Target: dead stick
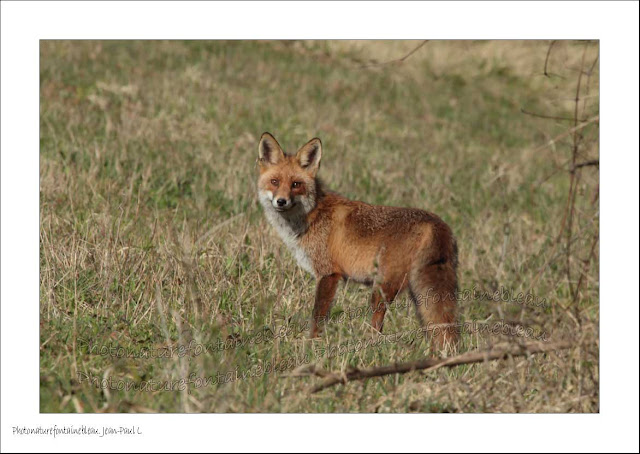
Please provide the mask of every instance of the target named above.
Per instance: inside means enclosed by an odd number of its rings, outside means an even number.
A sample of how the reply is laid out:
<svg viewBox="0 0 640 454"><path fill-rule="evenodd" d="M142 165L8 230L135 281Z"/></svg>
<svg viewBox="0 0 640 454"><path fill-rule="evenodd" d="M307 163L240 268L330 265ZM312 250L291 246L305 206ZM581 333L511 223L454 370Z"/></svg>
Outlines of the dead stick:
<svg viewBox="0 0 640 454"><path fill-rule="evenodd" d="M472 351L454 357L441 359L431 358L410 362L350 371L344 374L334 373L327 374L323 371L314 371L318 375L326 376L325 380L311 389L312 394L340 383L387 375L394 374L402 374L418 370L431 370L442 367L453 367L465 364L470 364L492 360L503 359L509 356L522 356L537 353L570 348L573 344L568 341L549 342L537 342L521 345L509 345L497 346L490 350L482 351Z"/></svg>

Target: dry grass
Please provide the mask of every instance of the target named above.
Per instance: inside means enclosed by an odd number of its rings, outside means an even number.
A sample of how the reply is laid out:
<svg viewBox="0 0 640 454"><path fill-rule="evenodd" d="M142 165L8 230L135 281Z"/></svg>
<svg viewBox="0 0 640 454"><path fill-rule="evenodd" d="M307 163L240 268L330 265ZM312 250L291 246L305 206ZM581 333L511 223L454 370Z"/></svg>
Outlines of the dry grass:
<svg viewBox="0 0 640 454"><path fill-rule="evenodd" d="M410 412L597 412L599 408L599 347L598 190L598 167L590 166L576 171L571 234L564 225L575 136L569 134L550 144L575 124L571 121L539 118L520 111L573 119L579 70L583 71L578 123L598 115L598 43L557 42L548 59L549 77L543 74L549 42L429 42L402 64L362 66L402 57L418 42L341 42L43 42L41 46L41 304L41 412ZM460 289L525 291L547 301L545 307L468 298L460 303L463 322L504 323L546 333L550 340L574 340L576 347L566 351L377 379L340 386L310 396L307 391L318 379L288 377L286 371L175 391L104 390L78 377L89 376L139 384L150 380L169 381L252 370L273 361L307 356L320 367L336 371L420 359L427 352L424 343L411 338L332 357L327 349L359 340L376 339L364 315L331 324L323 340L311 341L300 330L274 336L282 325L303 326L311 312L315 283L297 265L263 218L255 197L257 139L269 129L290 151L315 135L322 138L325 149L321 174L329 186L349 196L373 203L429 208L453 226L460 248ZM223 351L148 359L102 356L88 346L116 346L135 351L177 345L216 345L218 340L253 339L258 334L268 339ZM387 314L385 333L412 331L419 326L404 296ZM367 306L369 290L350 284L339 289L333 316ZM598 122L578 130L578 162L598 158ZM463 336L461 352L522 337L476 333Z"/></svg>

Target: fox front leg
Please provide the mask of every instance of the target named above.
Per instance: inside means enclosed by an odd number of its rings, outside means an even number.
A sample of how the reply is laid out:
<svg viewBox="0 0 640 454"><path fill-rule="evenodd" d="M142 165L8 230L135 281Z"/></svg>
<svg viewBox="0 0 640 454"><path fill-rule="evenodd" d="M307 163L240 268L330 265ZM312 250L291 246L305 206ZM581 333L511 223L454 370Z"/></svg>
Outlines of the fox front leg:
<svg viewBox="0 0 640 454"><path fill-rule="evenodd" d="M370 307L372 314L372 319L371 323L374 329L381 333L382 331L386 310L386 306L385 302L382 297L380 289L374 289L370 301Z"/></svg>
<svg viewBox="0 0 640 454"><path fill-rule="evenodd" d="M313 338L318 337L320 331L329 311L331 304L333 301L340 277L337 273L332 275L324 276L318 280L316 290L315 303L313 311L313 316L310 336Z"/></svg>

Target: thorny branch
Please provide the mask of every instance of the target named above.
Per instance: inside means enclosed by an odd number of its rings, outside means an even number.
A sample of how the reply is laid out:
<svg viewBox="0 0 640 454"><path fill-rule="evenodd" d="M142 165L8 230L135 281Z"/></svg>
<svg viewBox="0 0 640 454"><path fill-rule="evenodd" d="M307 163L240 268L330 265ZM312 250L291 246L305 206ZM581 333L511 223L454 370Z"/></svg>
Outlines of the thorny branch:
<svg viewBox="0 0 640 454"><path fill-rule="evenodd" d="M582 83L582 77L585 72L585 60L587 48L585 45L581 60L581 64L577 80L574 101L573 118L549 115L533 114L522 109L523 113L542 118L557 120L568 120L573 122L574 126L535 150L538 151L547 148L563 138L572 136L570 164L568 171L570 178L568 195L559 230L549 257L553 256L563 236L566 236L565 256L566 266L566 275L570 293L573 301L577 301L581 287L584 281L584 273L594 255L599 235L598 230L596 230L589 255L580 270L580 274L576 287L574 288L571 274L572 242L576 200L581 174L576 170L590 166L599 166L599 159L592 159L581 162L577 162L580 155L580 147L582 139L581 130L591 124L599 122L599 114L587 120L580 120L579 115L580 102L583 101L582 113L584 114L585 108L584 101L581 97ZM533 281L531 288L534 288L550 261L546 260ZM545 61L544 74L548 76L547 67L550 53L555 41L551 41ZM597 55L586 74L589 81L598 61ZM587 94L589 88L587 83Z"/></svg>

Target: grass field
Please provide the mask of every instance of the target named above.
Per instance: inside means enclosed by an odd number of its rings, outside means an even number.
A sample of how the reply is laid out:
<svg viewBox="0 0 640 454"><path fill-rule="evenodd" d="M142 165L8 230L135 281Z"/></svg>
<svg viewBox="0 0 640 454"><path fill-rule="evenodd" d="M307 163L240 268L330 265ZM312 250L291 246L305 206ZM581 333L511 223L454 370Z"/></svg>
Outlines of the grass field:
<svg viewBox="0 0 640 454"><path fill-rule="evenodd" d="M41 41L40 70L40 411L54 412L599 412L599 177L597 165L574 166L598 160L599 65L598 42L501 41L497 42L429 41L402 62L395 62L421 43L396 41L276 42ZM316 135L324 141L321 176L329 187L350 197L372 203L423 208L437 213L454 229L460 250L460 290L476 290L475 296L460 300L461 322L518 327L551 340L571 340L575 346L567 350L425 372L410 372L341 385L311 395L308 391L320 378L289 376L302 361L335 371L412 361L429 354L424 340L409 337L367 348L353 348L353 342L378 339L365 315L352 312L367 309L370 290L352 283L341 285L331 314L336 317L320 340L310 340L304 328L313 308L314 280L301 269L261 214L255 187L258 138L263 131L271 131L289 153ZM420 326L405 295L386 313L385 334L413 331ZM459 349L462 353L501 342L524 342L528 337L475 332L464 335ZM478 293L529 294L542 305L477 297ZM265 372L269 365L282 364L282 370Z"/></svg>

